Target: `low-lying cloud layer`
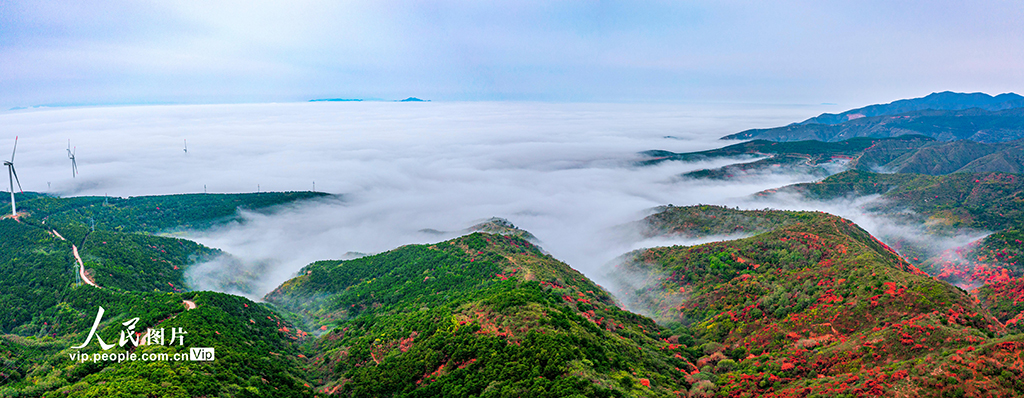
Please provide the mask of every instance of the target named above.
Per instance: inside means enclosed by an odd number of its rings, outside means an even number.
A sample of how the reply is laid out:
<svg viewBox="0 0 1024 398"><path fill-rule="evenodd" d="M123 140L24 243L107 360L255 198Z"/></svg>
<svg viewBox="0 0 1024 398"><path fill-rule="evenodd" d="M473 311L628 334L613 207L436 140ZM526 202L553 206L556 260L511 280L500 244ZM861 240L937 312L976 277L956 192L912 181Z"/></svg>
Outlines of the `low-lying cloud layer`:
<svg viewBox="0 0 1024 398"><path fill-rule="evenodd" d="M924 223L912 221L916 217L899 217L870 210L887 200L877 195L843 198L826 201L811 201L792 194L777 194L766 198L747 198L733 203L744 208L761 208L768 207L786 210L816 210L838 215L851 220L905 256L919 256L920 261L935 256L947 250L963 246L989 235L990 231L977 230L964 228L942 230L931 228Z"/></svg>
<svg viewBox="0 0 1024 398"><path fill-rule="evenodd" d="M701 163L668 162L654 167L636 168L637 152L653 149L692 151L724 146L717 137L751 127L779 125L818 113L816 109L789 107L540 104L528 103L301 103L284 104L78 108L0 113L0 122L9 127L0 140L0 153L19 135L17 165L25 190L47 192L65 195L141 195L212 192L286 191L315 189L343 195L343 200L315 201L271 214L245 214L245 222L191 235L194 240L230 253L247 272L260 272L251 296L263 295L313 260L344 258L348 252L376 253L409 243L433 242L440 238L419 230L456 231L495 215L533 233L551 254L600 281L601 268L611 259L636 247L636 242L621 240L613 227L637 220L655 205L735 202L759 190L814 179L804 175L771 175L735 181L700 181L677 178L685 172L728 164L729 160ZM76 148L80 175L73 180L65 149L69 137ZM195 269L216 276L216 264L205 264Z"/></svg>
<svg viewBox="0 0 1024 398"><path fill-rule="evenodd" d="M988 231L965 229L933 229L924 223L911 221L917 217L905 217L913 213L895 215L878 213L870 210L886 200L878 195L843 198L825 201L808 200L798 195L786 193L780 193L769 196L721 197L713 203L742 209L815 210L838 215L851 220L916 264L952 249L965 246L988 235ZM676 308L689 298L684 292L662 290L662 281L670 275L656 266L647 267L637 263L634 254L630 253L616 258L608 263L596 279L603 280L627 309L649 316L659 321L673 322L678 320L678 313L663 313L664 308ZM627 239L631 236L632 249L679 245L690 246L711 242L745 238L751 234L701 236L696 238L680 236L657 236L645 239L626 233ZM978 287L977 283L957 283L961 288L970 289ZM946 253L947 257L955 261L955 253Z"/></svg>

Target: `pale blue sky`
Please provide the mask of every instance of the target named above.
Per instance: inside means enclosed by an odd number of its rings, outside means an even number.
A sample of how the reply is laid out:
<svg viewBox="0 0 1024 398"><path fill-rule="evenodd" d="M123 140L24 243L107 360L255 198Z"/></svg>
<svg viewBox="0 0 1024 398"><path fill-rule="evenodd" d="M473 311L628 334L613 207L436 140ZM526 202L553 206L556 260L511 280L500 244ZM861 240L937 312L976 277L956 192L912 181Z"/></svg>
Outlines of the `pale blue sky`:
<svg viewBox="0 0 1024 398"><path fill-rule="evenodd" d="M0 3L0 109L47 104L282 102L334 97L398 99L413 96L442 101L475 100L518 100L572 102L618 102L837 103L846 108L945 91L1024 92L1024 3L1018 1L748 1L632 2L598 1L306 1L266 2L108 1L48 2L5 0Z"/></svg>

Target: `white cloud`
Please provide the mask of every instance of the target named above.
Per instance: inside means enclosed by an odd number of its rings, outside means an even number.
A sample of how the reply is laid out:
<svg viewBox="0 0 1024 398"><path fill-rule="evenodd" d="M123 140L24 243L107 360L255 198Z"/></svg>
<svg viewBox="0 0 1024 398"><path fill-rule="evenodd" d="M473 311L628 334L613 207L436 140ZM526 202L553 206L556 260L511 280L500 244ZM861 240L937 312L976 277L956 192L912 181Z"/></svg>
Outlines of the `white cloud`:
<svg viewBox="0 0 1024 398"><path fill-rule="evenodd" d="M0 113L0 122L7 127L0 146L20 135L17 165L25 190L46 191L46 181L51 182L53 191L67 195L144 195L195 192L232 192L309 190L315 180L317 189L344 195L344 202L328 201L287 209L273 216L246 214L247 223L196 235L198 241L224 250L250 264L268 265L269 272L258 292L266 292L313 260L342 258L347 252L380 252L408 243L433 242L439 238L418 232L425 228L454 231L491 216L503 217L537 236L554 256L596 278L607 261L635 247L621 240L612 227L639 219L651 207L667 204L714 203L809 178L804 176L770 176L732 182L679 180L677 175L701 168L723 166L728 160L692 164L669 162L645 169L631 166L641 150L662 149L680 152L713 148L728 144L715 138L748 127L779 124L817 114L817 109L647 105L587 105L524 103L300 103L284 104L76 108ZM72 179L65 149L69 137L76 148L80 177ZM182 139L188 139L188 154L182 152Z"/></svg>
<svg viewBox="0 0 1024 398"><path fill-rule="evenodd" d="M784 210L816 210L841 216L850 220L880 240L887 243L906 257L910 253L917 253L921 260L937 255L946 250L966 245L989 235L991 231L964 228L958 229L931 229L926 225L897 214L882 213L870 210L888 200L878 195L840 198L826 201L809 200L795 195L783 193L764 198L745 199L729 203L745 208L761 208L768 207ZM900 210L912 214L908 207Z"/></svg>

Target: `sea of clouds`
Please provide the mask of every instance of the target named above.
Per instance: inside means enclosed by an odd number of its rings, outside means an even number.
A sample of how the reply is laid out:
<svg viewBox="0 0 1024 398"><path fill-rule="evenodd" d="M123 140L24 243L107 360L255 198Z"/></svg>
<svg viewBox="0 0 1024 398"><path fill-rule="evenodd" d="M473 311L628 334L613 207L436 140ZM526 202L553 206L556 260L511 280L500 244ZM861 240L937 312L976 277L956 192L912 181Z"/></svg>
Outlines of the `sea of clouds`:
<svg viewBox="0 0 1024 398"><path fill-rule="evenodd" d="M376 253L406 244L433 242L443 238L420 230L458 231L491 216L503 217L534 234L549 253L601 282L610 260L634 248L685 242L662 238L642 242L625 238L620 226L642 218L655 206L706 203L762 208L765 202L749 202L750 193L816 178L797 174L760 175L732 181L702 181L678 178L685 172L733 163L727 159L699 163L667 162L646 168L634 165L641 151L659 149L682 152L715 148L730 144L716 138L748 128L782 125L822 113L823 107L810 106L492 103L435 103L349 102L311 103L100 107L37 109L0 113L0 153L6 156L15 136L20 136L16 164L24 190L66 195L130 196L204 192L296 191L313 189L341 195L342 200L314 201L268 214L244 213L244 221L207 231L192 231L188 237L231 254L234 266L260 276L254 289L240 293L259 298L314 260L345 258L351 252ZM217 279L239 273L220 270L224 263L210 262L193 268L194 289L218 289ZM861 214L854 203L822 208L846 216ZM73 179L66 149L70 138L81 173ZM789 199L772 207L805 208L816 206Z"/></svg>

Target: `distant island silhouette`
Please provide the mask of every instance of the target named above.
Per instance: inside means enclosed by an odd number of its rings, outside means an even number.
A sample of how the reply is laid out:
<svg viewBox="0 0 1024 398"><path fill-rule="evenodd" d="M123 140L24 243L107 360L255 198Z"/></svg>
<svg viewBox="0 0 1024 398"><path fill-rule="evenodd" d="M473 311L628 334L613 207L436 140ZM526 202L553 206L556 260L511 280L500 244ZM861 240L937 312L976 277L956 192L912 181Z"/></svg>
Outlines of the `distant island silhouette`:
<svg viewBox="0 0 1024 398"><path fill-rule="evenodd" d="M312 99L308 102L353 102L376 101L387 101L385 100L377 99L341 98L328 98L324 99ZM430 102L430 100L425 100L415 97L410 97L400 100L393 100L389 102Z"/></svg>

